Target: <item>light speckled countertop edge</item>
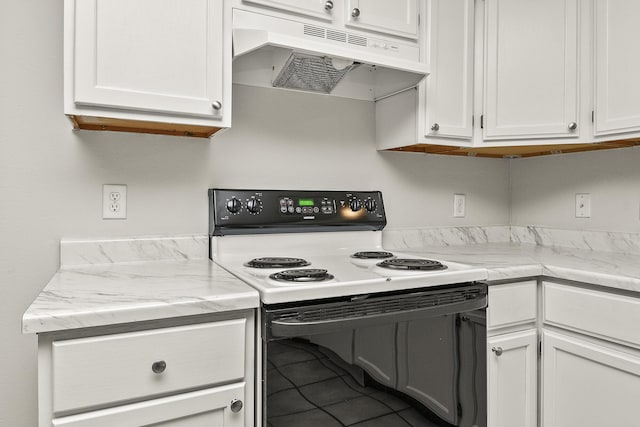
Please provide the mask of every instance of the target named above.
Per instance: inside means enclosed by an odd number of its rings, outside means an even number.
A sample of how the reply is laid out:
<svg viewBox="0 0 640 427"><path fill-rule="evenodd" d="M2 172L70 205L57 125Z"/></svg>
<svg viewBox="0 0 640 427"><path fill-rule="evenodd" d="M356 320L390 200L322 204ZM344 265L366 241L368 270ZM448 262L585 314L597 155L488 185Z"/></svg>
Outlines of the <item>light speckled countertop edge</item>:
<svg viewBox="0 0 640 427"><path fill-rule="evenodd" d="M524 279L530 277L542 277L579 282L625 291L640 292L640 255L633 253L604 252L569 248L545 247L530 244L512 243L481 243L456 246L428 246L417 248L401 249L422 256L430 257L443 261L456 262L487 269L488 282Z"/></svg>
<svg viewBox="0 0 640 427"><path fill-rule="evenodd" d="M217 313L256 308L261 305L258 292L225 270L208 260L189 260L185 261L153 261L120 263L61 268L52 278L26 311L22 319L22 333L27 334L62 331L67 330Z"/></svg>
<svg viewBox="0 0 640 427"><path fill-rule="evenodd" d="M214 313L238 309L260 307L259 294L242 281L206 259L207 235L173 237L116 239L95 241L74 240L62 242L66 262L54 276L23 316L23 333L38 333ZM456 262L487 270L488 282L518 280L533 277L546 277L587 283L620 290L640 292L640 255L630 250L637 248L635 236L591 233L579 240L571 233L571 247L543 246L548 241L570 239L557 231L528 227L495 226L491 227L457 227L410 230L391 230L386 236L385 249L410 252L445 261ZM630 252L597 251L595 241L602 248L626 249ZM161 284L160 291L145 287ZM183 283L190 284L188 290L181 292ZM163 274L156 273L160 265Z"/></svg>

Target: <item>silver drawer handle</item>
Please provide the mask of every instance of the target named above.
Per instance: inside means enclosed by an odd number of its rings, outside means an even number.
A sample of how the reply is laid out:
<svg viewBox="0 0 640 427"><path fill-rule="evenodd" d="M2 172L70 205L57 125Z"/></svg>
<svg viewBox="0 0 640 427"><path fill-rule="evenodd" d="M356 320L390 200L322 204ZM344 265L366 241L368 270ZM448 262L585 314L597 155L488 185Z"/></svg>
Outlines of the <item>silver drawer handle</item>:
<svg viewBox="0 0 640 427"><path fill-rule="evenodd" d="M211 105L212 105L212 108L216 110L220 110L222 107L222 103L219 101L213 101Z"/></svg>
<svg viewBox="0 0 640 427"><path fill-rule="evenodd" d="M354 18L356 18L360 16L360 10L358 8L354 8L351 13L351 16Z"/></svg>
<svg viewBox="0 0 640 427"><path fill-rule="evenodd" d="M157 374L159 374L163 373L166 369L167 365L165 361L163 360L155 362L152 365L152 371Z"/></svg>
<svg viewBox="0 0 640 427"><path fill-rule="evenodd" d="M231 402L230 407L231 411L235 413L238 413L243 407L243 403L241 400L237 399L233 399Z"/></svg>
<svg viewBox="0 0 640 427"><path fill-rule="evenodd" d="M436 132L439 131L440 126L439 125L438 123L434 123L431 127L431 130Z"/></svg>
<svg viewBox="0 0 640 427"><path fill-rule="evenodd" d="M503 353L503 349L500 347L492 347L491 351L494 352L496 356L501 356Z"/></svg>
<svg viewBox="0 0 640 427"><path fill-rule="evenodd" d="M329 10L333 9L334 5L333 1L329 0L325 2L325 7L324 5L325 10Z"/></svg>
<svg viewBox="0 0 640 427"><path fill-rule="evenodd" d="M575 122L570 122L568 126L568 129L571 130L576 130L577 128L577 123Z"/></svg>

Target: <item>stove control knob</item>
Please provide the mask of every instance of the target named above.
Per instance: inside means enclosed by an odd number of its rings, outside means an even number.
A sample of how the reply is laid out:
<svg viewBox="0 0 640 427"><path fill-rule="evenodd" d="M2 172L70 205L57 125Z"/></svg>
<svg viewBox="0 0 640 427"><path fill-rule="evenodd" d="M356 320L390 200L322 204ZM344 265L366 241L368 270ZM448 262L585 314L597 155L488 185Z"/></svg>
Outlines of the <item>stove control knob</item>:
<svg viewBox="0 0 640 427"><path fill-rule="evenodd" d="M233 197L227 201L226 206L227 210L231 213L234 214L239 212L242 206L240 200L236 199L238 198Z"/></svg>
<svg viewBox="0 0 640 427"><path fill-rule="evenodd" d="M259 200L253 199L251 199L247 201L247 210L251 213L256 213L260 212L261 208L261 204L260 204Z"/></svg>
<svg viewBox="0 0 640 427"><path fill-rule="evenodd" d="M367 199L365 202L365 208L367 211L368 212L372 212L376 210L377 206L375 200L371 199Z"/></svg>
<svg viewBox="0 0 640 427"><path fill-rule="evenodd" d="M350 200L349 205L352 211L357 212L355 211L359 211L362 207L362 202L358 199L354 198Z"/></svg>

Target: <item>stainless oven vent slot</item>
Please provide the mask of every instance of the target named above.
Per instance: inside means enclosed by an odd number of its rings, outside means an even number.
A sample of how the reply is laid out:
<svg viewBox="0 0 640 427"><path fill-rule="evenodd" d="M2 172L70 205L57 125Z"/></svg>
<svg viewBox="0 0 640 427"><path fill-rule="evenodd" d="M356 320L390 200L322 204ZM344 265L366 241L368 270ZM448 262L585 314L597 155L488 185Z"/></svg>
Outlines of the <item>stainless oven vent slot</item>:
<svg viewBox="0 0 640 427"><path fill-rule="evenodd" d="M362 300L320 304L288 309L272 310L266 310L268 326L273 337L281 337L328 332L348 328L354 328L386 323L403 321L420 318L464 312L486 307L486 288L482 285L475 285L462 288L449 288L445 290L424 291L397 295L374 297Z"/></svg>

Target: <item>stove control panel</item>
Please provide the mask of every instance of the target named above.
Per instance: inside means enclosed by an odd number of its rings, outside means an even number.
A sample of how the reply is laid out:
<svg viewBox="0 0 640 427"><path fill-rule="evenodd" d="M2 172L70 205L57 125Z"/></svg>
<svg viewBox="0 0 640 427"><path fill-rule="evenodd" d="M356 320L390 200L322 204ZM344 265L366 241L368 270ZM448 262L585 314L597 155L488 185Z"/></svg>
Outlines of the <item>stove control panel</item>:
<svg viewBox="0 0 640 427"><path fill-rule="evenodd" d="M381 193L376 191L310 191L288 190L247 190L209 189L209 235L266 233L353 230L380 230L387 224Z"/></svg>

